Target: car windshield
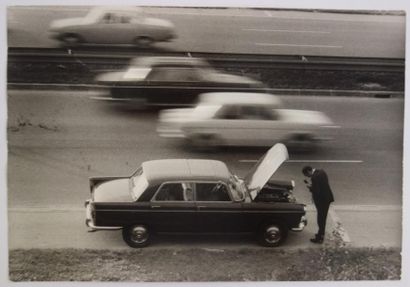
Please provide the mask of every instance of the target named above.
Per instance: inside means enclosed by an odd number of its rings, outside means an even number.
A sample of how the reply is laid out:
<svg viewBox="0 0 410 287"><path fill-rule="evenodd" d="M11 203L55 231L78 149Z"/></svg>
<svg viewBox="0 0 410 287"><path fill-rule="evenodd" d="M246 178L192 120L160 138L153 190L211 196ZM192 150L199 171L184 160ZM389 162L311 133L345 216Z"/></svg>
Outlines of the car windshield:
<svg viewBox="0 0 410 287"><path fill-rule="evenodd" d="M98 7L97 8L91 9L87 15L83 18L83 21L87 23L94 23L98 21L102 16L105 11Z"/></svg>
<svg viewBox="0 0 410 287"><path fill-rule="evenodd" d="M215 114L221 107L221 105L205 104L199 104L193 111L193 116L197 119L208 119L212 118Z"/></svg>
<svg viewBox="0 0 410 287"><path fill-rule="evenodd" d="M244 183L242 179L241 181L236 175L231 175L230 178L229 183L234 201L242 201L245 199L246 195L246 188Z"/></svg>
<svg viewBox="0 0 410 287"><path fill-rule="evenodd" d="M134 201L138 200L138 199L148 186L148 182L142 168L141 167L131 176L130 181L130 192L132 197Z"/></svg>
<svg viewBox="0 0 410 287"><path fill-rule="evenodd" d="M123 79L128 79L141 80L145 79L148 74L151 70L151 68L132 67L130 67L125 73L123 77L125 78Z"/></svg>

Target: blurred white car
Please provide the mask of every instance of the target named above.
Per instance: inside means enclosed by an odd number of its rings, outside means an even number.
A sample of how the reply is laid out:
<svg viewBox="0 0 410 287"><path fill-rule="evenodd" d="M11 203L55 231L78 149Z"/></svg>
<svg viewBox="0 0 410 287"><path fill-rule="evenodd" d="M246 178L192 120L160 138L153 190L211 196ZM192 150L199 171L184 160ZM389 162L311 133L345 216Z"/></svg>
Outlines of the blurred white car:
<svg viewBox="0 0 410 287"><path fill-rule="evenodd" d="M160 111L157 131L161 137L183 138L196 147L201 148L212 146L270 146L278 142L283 142L290 148L311 150L319 140L328 139L324 134L325 129L335 127L331 119L321 112L315 111L282 109L278 98L270 94L256 93L207 93L201 95L199 104L194 108L172 109Z"/></svg>
<svg viewBox="0 0 410 287"><path fill-rule="evenodd" d="M155 42L162 41L169 41L176 37L173 24L167 20L145 17L140 9L136 7L118 6L100 6L91 9L85 17L79 18L72 18L56 20L50 24L50 29L51 37L60 41L67 45L75 46L81 44L131 44L142 47L146 47Z"/></svg>

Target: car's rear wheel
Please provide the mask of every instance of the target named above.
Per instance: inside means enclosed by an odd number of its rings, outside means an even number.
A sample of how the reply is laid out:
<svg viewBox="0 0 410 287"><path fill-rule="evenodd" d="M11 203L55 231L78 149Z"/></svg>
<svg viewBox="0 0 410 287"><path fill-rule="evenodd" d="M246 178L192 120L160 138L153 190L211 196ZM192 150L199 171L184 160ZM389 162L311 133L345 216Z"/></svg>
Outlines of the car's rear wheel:
<svg viewBox="0 0 410 287"><path fill-rule="evenodd" d="M135 248L139 248L147 246L150 243L151 239L151 235L150 231L146 225L142 225L138 224L136 225L128 226L123 229L122 233L124 241L131 247Z"/></svg>
<svg viewBox="0 0 410 287"><path fill-rule="evenodd" d="M141 37L136 37L134 40L134 45L140 48L147 48L151 47L154 42L155 41L151 38L146 36L139 36Z"/></svg>
<svg viewBox="0 0 410 287"><path fill-rule="evenodd" d="M84 42L82 38L79 35L75 34L66 34L61 37L61 41L63 42L65 46L74 47L79 45Z"/></svg>
<svg viewBox="0 0 410 287"><path fill-rule="evenodd" d="M258 234L258 239L259 243L263 246L270 247L275 247L280 245L285 239L287 235L287 229L283 226L279 224L273 223L269 223L271 224L267 224L263 225Z"/></svg>

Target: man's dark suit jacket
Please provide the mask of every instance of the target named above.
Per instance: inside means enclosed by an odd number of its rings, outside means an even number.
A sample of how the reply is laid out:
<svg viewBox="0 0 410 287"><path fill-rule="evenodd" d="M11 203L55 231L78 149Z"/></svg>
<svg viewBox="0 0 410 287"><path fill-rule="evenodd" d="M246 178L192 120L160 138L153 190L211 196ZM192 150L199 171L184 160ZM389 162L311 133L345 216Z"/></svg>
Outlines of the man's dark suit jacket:
<svg viewBox="0 0 410 287"><path fill-rule="evenodd" d="M311 178L312 185L311 186L310 190L312 193L313 200L316 206L318 206L328 205L335 200L334 199L333 194L329 185L328 178L326 172L322 170L318 169L316 170L315 170Z"/></svg>

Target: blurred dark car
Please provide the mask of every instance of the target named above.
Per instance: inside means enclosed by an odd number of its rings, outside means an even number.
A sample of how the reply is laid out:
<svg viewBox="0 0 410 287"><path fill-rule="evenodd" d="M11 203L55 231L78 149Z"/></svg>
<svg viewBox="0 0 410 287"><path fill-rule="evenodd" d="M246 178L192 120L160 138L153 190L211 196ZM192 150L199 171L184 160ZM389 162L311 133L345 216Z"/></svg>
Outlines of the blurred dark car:
<svg viewBox="0 0 410 287"><path fill-rule="evenodd" d="M167 20L145 17L140 9L136 7L122 7L118 6L114 7L102 6L93 8L85 17L55 20L50 25L50 29L51 37L69 46L74 46L82 44L124 44L135 45L141 47L149 47L153 42L166 41L170 41L176 37L173 24Z"/></svg>
<svg viewBox="0 0 410 287"><path fill-rule="evenodd" d="M110 93L109 97L100 97L99 99L115 101L124 101L150 105L190 105L196 102L199 94L207 92L226 92L230 91L245 92L265 92L266 88L263 83L247 77L223 73L214 69L209 63L202 59L189 57L158 57L148 56L133 59L130 63L129 67L124 71L106 73L99 75L96 79L97 83L104 85L109 89Z"/></svg>

